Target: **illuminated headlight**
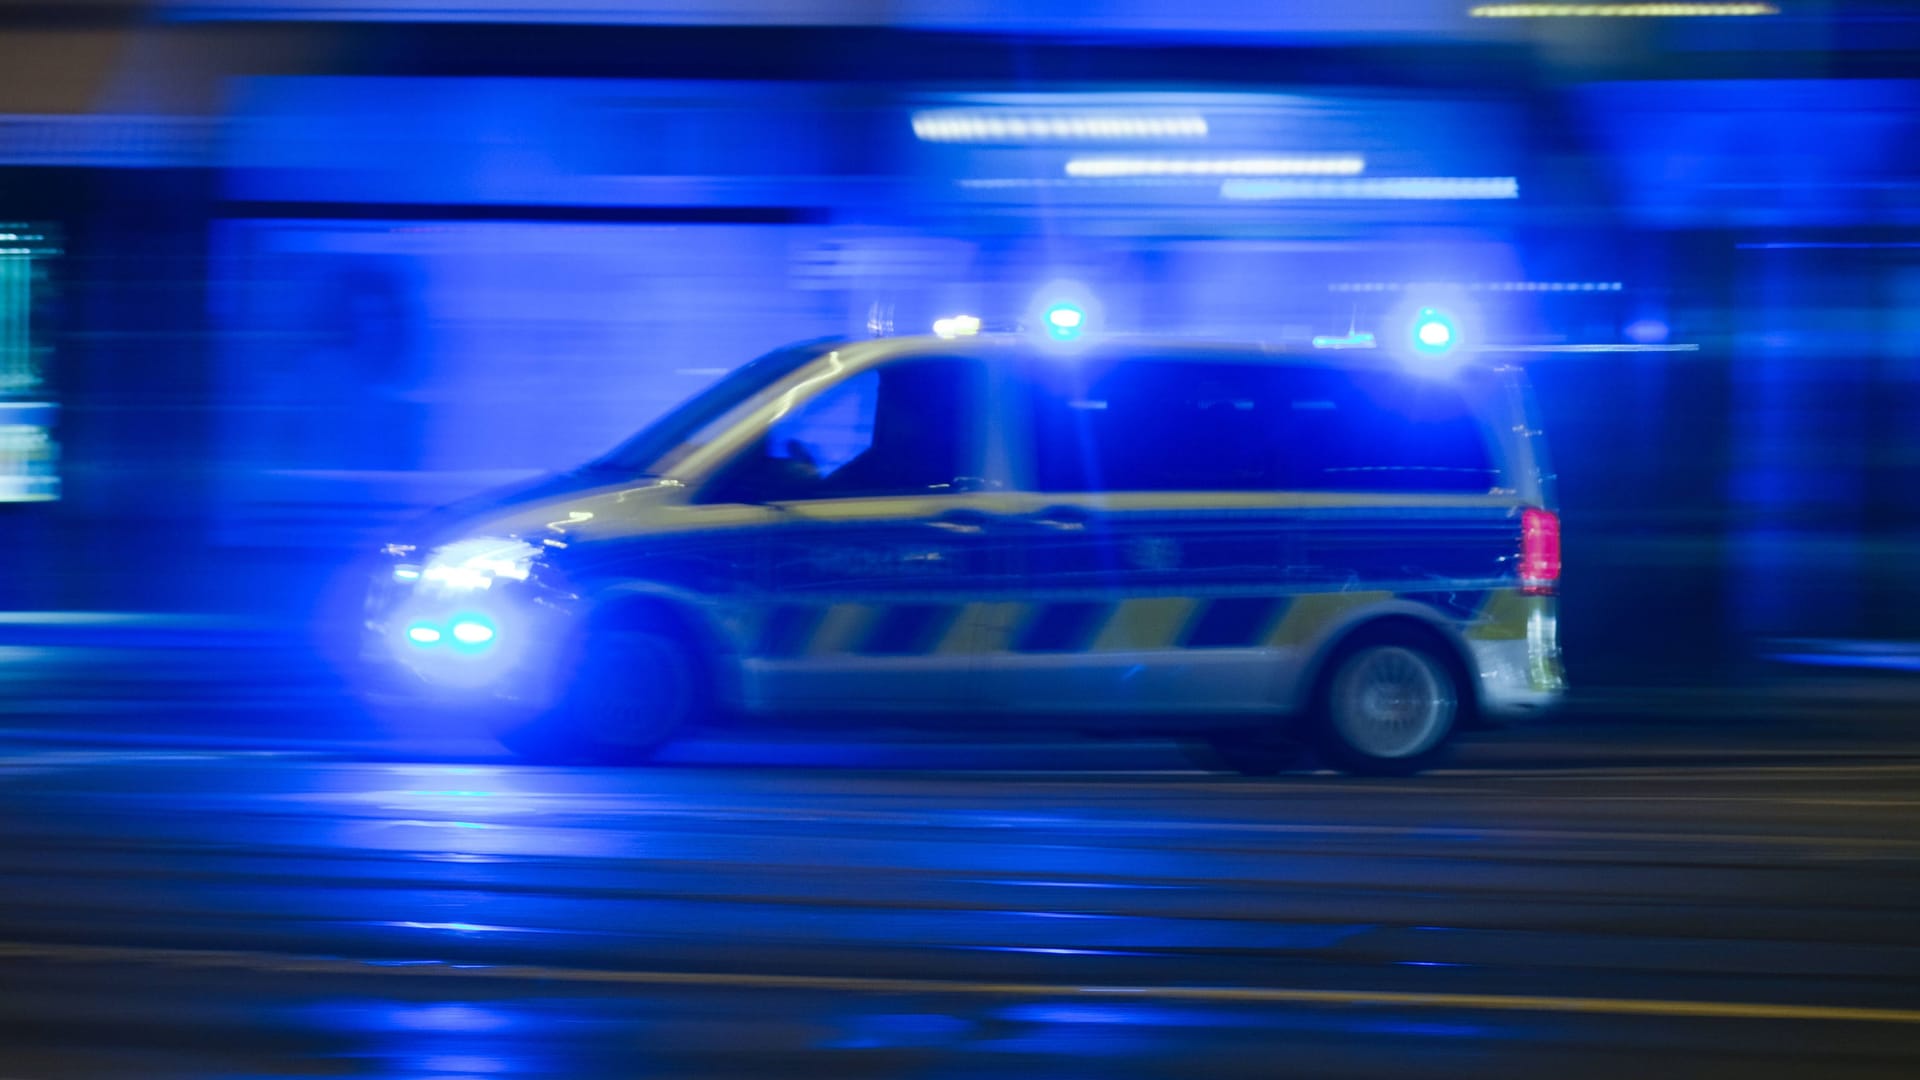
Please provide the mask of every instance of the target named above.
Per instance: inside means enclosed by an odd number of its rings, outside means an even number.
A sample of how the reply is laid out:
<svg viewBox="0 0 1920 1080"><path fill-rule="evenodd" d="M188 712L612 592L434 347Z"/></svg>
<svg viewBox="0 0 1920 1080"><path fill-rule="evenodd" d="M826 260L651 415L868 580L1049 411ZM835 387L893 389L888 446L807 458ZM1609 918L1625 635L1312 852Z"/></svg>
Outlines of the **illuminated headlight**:
<svg viewBox="0 0 1920 1080"><path fill-rule="evenodd" d="M523 541L506 538L475 538L455 542L436 549L419 572L419 580L453 590L476 590L490 588L495 579L526 580L538 549Z"/></svg>

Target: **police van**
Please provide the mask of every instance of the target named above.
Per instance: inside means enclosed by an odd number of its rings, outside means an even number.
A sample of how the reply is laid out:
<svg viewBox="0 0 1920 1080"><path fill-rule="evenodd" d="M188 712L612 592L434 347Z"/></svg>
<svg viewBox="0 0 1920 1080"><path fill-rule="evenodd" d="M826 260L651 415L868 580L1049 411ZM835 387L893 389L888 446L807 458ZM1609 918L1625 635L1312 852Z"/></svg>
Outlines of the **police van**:
<svg viewBox="0 0 1920 1080"><path fill-rule="evenodd" d="M638 761L692 727L723 717L905 722L1189 737L1246 773L1274 772L1311 750L1325 764L1357 773L1410 774L1434 762L1458 731L1549 707L1564 689L1555 623L1560 554L1553 481L1520 372L1465 363L1418 371L1383 353L1117 338L1062 351L1023 333L804 343L742 366L597 461L532 485L446 508L386 549L367 603L366 652L436 699L455 702L525 755L551 760Z"/></svg>

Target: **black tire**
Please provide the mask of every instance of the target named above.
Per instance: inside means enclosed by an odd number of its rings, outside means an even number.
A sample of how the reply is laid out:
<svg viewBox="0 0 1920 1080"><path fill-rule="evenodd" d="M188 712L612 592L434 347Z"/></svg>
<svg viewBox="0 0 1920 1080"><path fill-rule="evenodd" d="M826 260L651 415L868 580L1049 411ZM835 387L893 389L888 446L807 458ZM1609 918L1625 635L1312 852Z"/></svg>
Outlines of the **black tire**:
<svg viewBox="0 0 1920 1080"><path fill-rule="evenodd" d="M1336 769L1359 775L1408 776L1430 768L1447 754L1452 736L1470 719L1473 701L1465 673L1454 654L1435 632L1413 625L1388 625L1361 631L1342 643L1325 663L1316 684L1310 720L1310 737L1322 760Z"/></svg>
<svg viewBox="0 0 1920 1080"><path fill-rule="evenodd" d="M554 708L497 732L505 747L528 760L558 764L637 764L648 760L672 739L711 715L714 699L710 664L693 646L688 633L671 619L649 617L606 623L591 630L579 644L564 693Z"/></svg>
<svg viewBox="0 0 1920 1080"><path fill-rule="evenodd" d="M1284 772L1310 768L1312 755L1310 748L1282 733L1258 732L1231 732L1213 736L1204 741L1186 744L1187 757L1197 766L1205 770L1235 772L1248 777L1271 777Z"/></svg>

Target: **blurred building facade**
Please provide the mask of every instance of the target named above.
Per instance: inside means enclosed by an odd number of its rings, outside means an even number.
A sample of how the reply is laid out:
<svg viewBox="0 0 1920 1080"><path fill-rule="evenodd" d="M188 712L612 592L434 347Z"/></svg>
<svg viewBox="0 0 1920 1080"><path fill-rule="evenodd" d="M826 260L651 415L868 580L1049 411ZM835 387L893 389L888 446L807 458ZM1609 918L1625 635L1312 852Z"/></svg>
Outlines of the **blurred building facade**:
<svg viewBox="0 0 1920 1080"><path fill-rule="evenodd" d="M1006 0L746 0L706 6L584 0L565 7L473 0L0 4L0 217L49 238L20 297L46 377L14 400L59 405L59 502L1 506L33 575L12 583L12 602L48 606L256 602L283 567L329 565L410 513L485 486L578 463L753 354L801 337L924 330L945 314L1014 319L1050 281L1079 282L1115 328L1285 341L1389 328L1406 305L1440 301L1535 379L1556 442L1568 532L1567 639L1576 677L1605 681L1725 671L1778 638L1919 638L1920 296L1920 86L1902 67L1920 50L1920 23L1893 7L1822 3L1754 19L1485 19L1438 0L1299 5L1149 0L1105 7ZM231 590L205 587L219 566L235 567Z"/></svg>

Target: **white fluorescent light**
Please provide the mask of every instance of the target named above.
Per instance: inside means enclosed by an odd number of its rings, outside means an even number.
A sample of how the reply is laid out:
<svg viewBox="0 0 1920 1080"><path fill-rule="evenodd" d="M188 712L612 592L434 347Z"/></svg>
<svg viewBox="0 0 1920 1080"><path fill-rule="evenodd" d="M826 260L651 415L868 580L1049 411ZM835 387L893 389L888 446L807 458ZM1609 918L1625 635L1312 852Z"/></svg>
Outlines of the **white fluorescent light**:
<svg viewBox="0 0 1920 1080"><path fill-rule="evenodd" d="M1520 345L1487 345L1478 347L1477 351L1490 352L1574 353L1695 352L1701 348L1698 344L1661 344L1603 343L1599 344Z"/></svg>
<svg viewBox="0 0 1920 1080"><path fill-rule="evenodd" d="M969 336L979 334L982 324L978 317L967 315L958 315L948 318L937 319L933 324L933 331L938 337L950 339L961 336Z"/></svg>
<svg viewBox="0 0 1920 1080"><path fill-rule="evenodd" d="M1552 282L1530 281L1494 281L1461 283L1435 282L1351 282L1329 283L1328 291L1356 293L1413 291L1443 289L1506 292L1618 292L1623 290L1623 282Z"/></svg>
<svg viewBox="0 0 1920 1080"><path fill-rule="evenodd" d="M1220 194L1223 198L1242 200L1288 200L1372 199L1391 200L1485 200L1518 198L1518 185L1515 177L1397 177L1391 178L1293 179L1229 179L1222 184Z"/></svg>
<svg viewBox="0 0 1920 1080"><path fill-rule="evenodd" d="M955 183L962 188L983 190L1004 189L1048 188L1114 189L1156 187L1214 187L1215 177L1125 177L1106 179L1058 177L1000 177L996 178L961 178Z"/></svg>
<svg viewBox="0 0 1920 1080"><path fill-rule="evenodd" d="M1354 176L1364 171L1365 161L1360 156L1315 156L1193 157L1182 158L1106 156L1072 158L1064 169L1068 176L1082 178L1217 176L1263 177L1270 176Z"/></svg>
<svg viewBox="0 0 1920 1080"><path fill-rule="evenodd" d="M1470 17L1483 18L1689 17L1728 17L1777 15L1781 11L1776 5L1765 3L1625 3L1569 4L1515 3L1476 6L1469 11Z"/></svg>
<svg viewBox="0 0 1920 1080"><path fill-rule="evenodd" d="M1803 242L1783 241L1779 242L1755 242L1734 244L1737 249L1765 250L1810 250L1827 249L1850 250L1885 249L1907 249L1920 248L1920 242L1900 241L1876 242L1841 242L1809 241Z"/></svg>
<svg viewBox="0 0 1920 1080"><path fill-rule="evenodd" d="M1207 137L1208 126L1204 116L1190 113L1127 113L1107 111L1093 111L1074 113L1027 113L969 110L935 110L914 113L911 119L915 136L925 142L1016 142L1118 139L1190 139Z"/></svg>

